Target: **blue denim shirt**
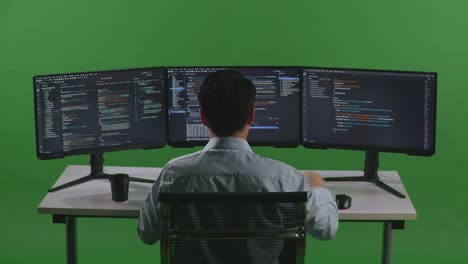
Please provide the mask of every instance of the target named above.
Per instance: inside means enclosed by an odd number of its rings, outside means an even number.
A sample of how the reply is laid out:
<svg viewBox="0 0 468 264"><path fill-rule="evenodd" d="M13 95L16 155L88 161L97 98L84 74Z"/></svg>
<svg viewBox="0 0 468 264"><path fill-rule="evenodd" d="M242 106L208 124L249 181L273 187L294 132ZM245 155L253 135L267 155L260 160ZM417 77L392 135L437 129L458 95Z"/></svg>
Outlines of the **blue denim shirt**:
<svg viewBox="0 0 468 264"><path fill-rule="evenodd" d="M230 137L217 137L211 139L203 150L171 160L162 170L151 190L141 210L138 225L138 233L143 242L147 244L153 244L160 240L159 206L158 195L159 191L184 192L291 192L304 191L308 192L307 215L307 232L316 238L323 240L331 239L335 236L338 226L338 209L330 191L325 188L311 188L307 180L302 173L285 163L267 158L254 154L246 140Z"/></svg>

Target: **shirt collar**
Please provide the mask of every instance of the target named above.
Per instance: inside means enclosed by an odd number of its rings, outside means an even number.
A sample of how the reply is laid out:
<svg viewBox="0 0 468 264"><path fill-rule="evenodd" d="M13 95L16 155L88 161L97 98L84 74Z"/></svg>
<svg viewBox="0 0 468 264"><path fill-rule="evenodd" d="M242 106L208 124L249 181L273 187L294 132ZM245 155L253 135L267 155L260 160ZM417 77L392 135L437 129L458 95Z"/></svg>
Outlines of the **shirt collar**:
<svg viewBox="0 0 468 264"><path fill-rule="evenodd" d="M239 149L248 151L253 153L253 152L250 146L246 140L240 138L232 137L215 137L210 139L206 146L204 147L204 151L211 149Z"/></svg>

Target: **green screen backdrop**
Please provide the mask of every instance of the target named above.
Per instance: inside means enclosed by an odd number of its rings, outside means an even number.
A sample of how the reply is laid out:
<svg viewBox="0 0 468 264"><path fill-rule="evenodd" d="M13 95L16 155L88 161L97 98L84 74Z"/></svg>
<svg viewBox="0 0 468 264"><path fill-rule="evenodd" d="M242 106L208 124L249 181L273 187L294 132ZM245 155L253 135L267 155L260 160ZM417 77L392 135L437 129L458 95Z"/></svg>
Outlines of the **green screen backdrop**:
<svg viewBox="0 0 468 264"><path fill-rule="evenodd" d="M399 171L418 213L418 221L408 221L405 230L394 232L393 263L465 263L468 256L468 215L467 196L468 174L464 168L468 163L466 152L467 106L468 33L467 2L463 0L436 1L432 0L276 1L203 1L147 1L143 0L129 1L0 0L0 7L0 213L0 263L65 263L65 225L52 224L50 215L38 215L37 206L65 167L70 164L87 164L88 156L77 156L47 161L37 160L35 152L32 75L41 74L170 65L300 65L403 70L434 71L439 72L436 155L430 158L393 154L382 154L381 169ZM147 246L140 242L136 232L136 219L78 219L78 255L80 263L159 263L159 245ZM309 238L307 242L307 263L376 263L380 261L382 241L382 223L341 223L336 240L323 242ZM277 149L259 146L253 150L259 154L284 161L300 169L362 169L364 155L360 151L296 149ZM106 154L106 165L161 167L172 158L198 150L166 148L156 150L132 150Z"/></svg>

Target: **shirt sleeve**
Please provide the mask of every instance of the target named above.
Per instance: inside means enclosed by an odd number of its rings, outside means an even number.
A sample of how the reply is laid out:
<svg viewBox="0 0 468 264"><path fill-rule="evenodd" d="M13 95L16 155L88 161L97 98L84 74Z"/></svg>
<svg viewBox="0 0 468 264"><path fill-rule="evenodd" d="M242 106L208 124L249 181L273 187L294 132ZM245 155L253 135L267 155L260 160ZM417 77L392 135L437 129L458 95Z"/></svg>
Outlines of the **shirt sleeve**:
<svg viewBox="0 0 468 264"><path fill-rule="evenodd" d="M338 210L335 202L330 191L325 188L312 188L308 193L307 216L307 229L310 234L316 238L322 240L328 240L334 238L338 229Z"/></svg>
<svg viewBox="0 0 468 264"><path fill-rule="evenodd" d="M308 192L306 227L308 233L309 233L314 237L321 240L328 240L334 238L338 229L338 209L335 201L333 198L332 194L327 188L319 187L311 188L308 181L304 175L298 171L297 171L302 177L302 191Z"/></svg>
<svg viewBox="0 0 468 264"><path fill-rule="evenodd" d="M161 185L164 177L165 179L166 168L163 169L156 180L155 184L152 187L146 199L140 212L137 229L139 237L145 244L152 245L160 240L160 217L158 195L160 191Z"/></svg>

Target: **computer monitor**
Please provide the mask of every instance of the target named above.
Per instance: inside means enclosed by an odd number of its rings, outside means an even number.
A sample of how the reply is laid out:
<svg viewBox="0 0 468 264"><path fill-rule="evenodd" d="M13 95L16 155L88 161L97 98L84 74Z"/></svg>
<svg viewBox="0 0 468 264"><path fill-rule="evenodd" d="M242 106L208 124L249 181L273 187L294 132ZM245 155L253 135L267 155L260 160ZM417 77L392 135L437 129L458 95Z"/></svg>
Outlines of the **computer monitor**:
<svg viewBox="0 0 468 264"><path fill-rule="evenodd" d="M102 175L102 152L138 148L156 148L164 146L167 140L166 113L164 76L164 67L152 68L91 72L45 75L33 77L35 101L37 155L40 159L60 158L71 155L84 154L92 154L91 162L92 168L96 168L95 174Z"/></svg>
<svg viewBox="0 0 468 264"><path fill-rule="evenodd" d="M393 152L398 152L416 155L431 156L435 151L435 126L437 74L432 72L415 72L322 68L304 67L302 74L303 81L302 124L302 138L304 147L319 148L336 148L366 150L370 156L365 159L374 165L369 164L369 173L376 174L378 158L378 151Z"/></svg>
<svg viewBox="0 0 468 264"><path fill-rule="evenodd" d="M266 145L280 147L292 147L300 145L300 68L296 67L168 67L167 71L168 99L168 124L169 132L168 141L171 146L198 146L206 144L209 138L207 128L202 124L199 114L199 106L197 96L198 90L203 81L208 74L222 70L236 70L252 81L256 88L256 114L247 139L251 145Z"/></svg>

